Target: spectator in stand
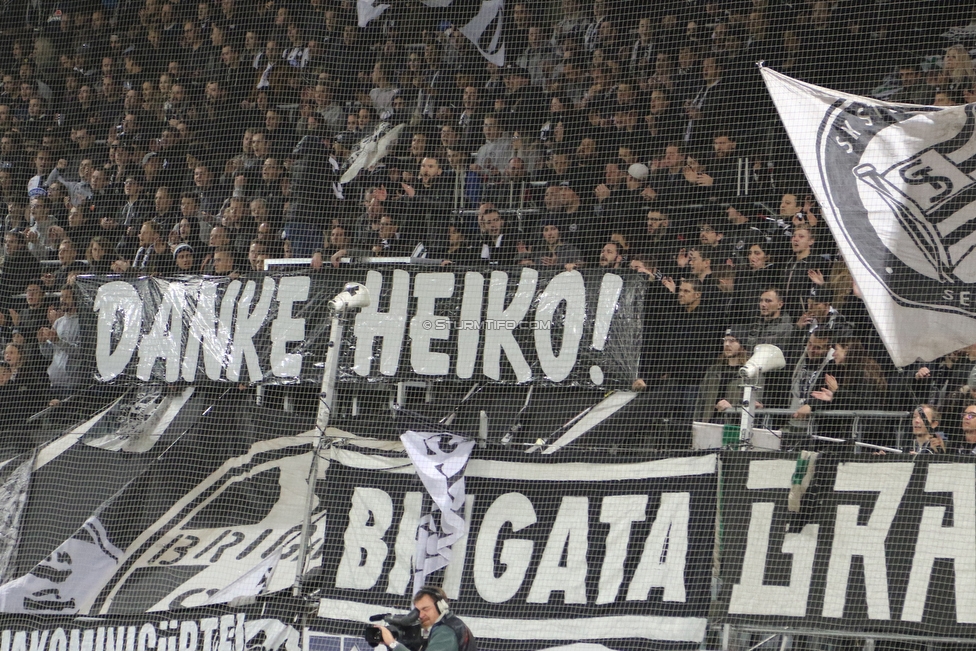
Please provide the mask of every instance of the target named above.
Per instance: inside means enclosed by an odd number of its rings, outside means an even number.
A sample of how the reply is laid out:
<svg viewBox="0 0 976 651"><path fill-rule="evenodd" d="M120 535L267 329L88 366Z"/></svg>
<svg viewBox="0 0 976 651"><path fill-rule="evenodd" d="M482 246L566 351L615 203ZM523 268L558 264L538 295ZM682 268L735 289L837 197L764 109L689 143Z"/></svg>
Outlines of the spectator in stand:
<svg viewBox="0 0 976 651"><path fill-rule="evenodd" d="M50 328L43 327L37 331L37 339L41 355L51 360L47 371L55 398L63 400L76 392L86 384L84 368L82 362L80 329L73 288L66 286L61 289L59 307L54 311L57 317Z"/></svg>
<svg viewBox="0 0 976 651"><path fill-rule="evenodd" d="M402 228L397 231L403 246L409 246L411 250L420 245L416 252L432 258L441 258L448 247L448 235L447 228L450 222L450 216L446 207L450 204L450 191L444 182L439 161L431 157L425 157L421 162L419 173L420 183L412 185L404 183L401 186L406 195L401 201L404 211Z"/></svg>
<svg viewBox="0 0 976 651"><path fill-rule="evenodd" d="M238 274L235 251L229 247L217 248L213 255L213 271L212 275L234 277Z"/></svg>
<svg viewBox="0 0 976 651"><path fill-rule="evenodd" d="M47 406L51 392L50 384L37 357L33 357L24 345L10 343L4 349L3 358L10 370L10 378L5 385L5 395L7 399L4 404L3 419L5 428L21 424L30 416Z"/></svg>
<svg viewBox="0 0 976 651"><path fill-rule="evenodd" d="M757 225L753 224L747 213L747 204L740 202L731 205L726 208L726 222L724 228L724 238L731 251L734 263L738 266L747 266L750 247L754 242L768 242L766 235ZM769 252L771 257L773 252L771 248Z"/></svg>
<svg viewBox="0 0 976 651"><path fill-rule="evenodd" d="M259 272L264 271L264 262L268 257L268 248L266 242L256 239L250 243L247 257L250 271L255 272Z"/></svg>
<svg viewBox="0 0 976 651"><path fill-rule="evenodd" d="M731 110L737 106L732 94L734 91L724 77L724 65L719 57L709 56L702 60L701 71L701 83L696 93L684 105L687 122L683 136L684 145L691 151L704 153L721 125L724 129L733 128L729 123L732 117Z"/></svg>
<svg viewBox="0 0 976 651"><path fill-rule="evenodd" d="M969 403L965 408L961 417L961 423L962 441L956 449L957 453L972 455L976 454L976 403Z"/></svg>
<svg viewBox="0 0 976 651"><path fill-rule="evenodd" d="M813 288L807 300L807 310L795 321L795 330L804 336L813 330L821 327L830 330L837 324L848 322L832 305L829 297L829 293L820 288Z"/></svg>
<svg viewBox="0 0 976 651"><path fill-rule="evenodd" d="M570 187L560 185L548 187L545 194L546 217L558 226L563 240L577 248L582 255L582 259L590 263L595 262L598 258L599 251L596 247L599 241L609 239L610 229L604 225L598 226L594 223L592 213L584 208L578 194ZM538 227L532 226L528 230L533 230ZM536 233L542 232L536 229Z"/></svg>
<svg viewBox="0 0 976 651"><path fill-rule="evenodd" d="M749 327L747 344L752 348L760 344L769 344L777 346L789 358L791 354L794 327L790 315L783 312L783 303L778 287L769 287L762 292L759 299L759 316Z"/></svg>
<svg viewBox="0 0 976 651"><path fill-rule="evenodd" d="M72 206L80 206L88 204L92 198L94 192L90 184L91 177L94 167L91 159L82 159L77 166L77 175L80 180L74 181L67 180L62 176L62 172L68 169L69 163L68 159L59 159L57 166L50 173L47 180L49 186L57 181L61 183L67 188Z"/></svg>
<svg viewBox="0 0 976 651"><path fill-rule="evenodd" d="M186 243L180 243L173 248L174 269L174 273L179 274L195 274L198 270L198 266L192 246Z"/></svg>
<svg viewBox="0 0 976 651"><path fill-rule="evenodd" d="M59 265L54 273L44 273L41 278L48 287L61 287L72 283L75 275L89 272L87 262L78 259L78 252L75 243L68 239L63 239L59 245L58 254Z"/></svg>
<svg viewBox="0 0 976 651"><path fill-rule="evenodd" d="M772 407L787 407L797 412L810 400L811 392L822 386L824 370L834 357L826 331L818 329L809 335L803 352L792 370L790 386L775 387L773 391L766 390L766 405ZM808 408L805 415L810 413Z"/></svg>
<svg viewBox="0 0 976 651"><path fill-rule="evenodd" d="M154 202L155 214L151 217L160 227L164 231L168 233L176 227L181 217L180 213L176 209L175 200L170 188L166 186L160 186L155 193Z"/></svg>
<svg viewBox="0 0 976 651"><path fill-rule="evenodd" d="M87 247L86 252L85 259L88 264L89 273L99 275L106 275L112 273L111 266L115 260L114 255L114 246L104 238L100 236L95 236L90 241Z"/></svg>
<svg viewBox="0 0 976 651"><path fill-rule="evenodd" d="M380 257L388 257L409 256L413 252L414 246L411 241L403 238L400 233L400 227L396 220L389 214L384 214L379 220L379 227L374 240L368 251L370 255Z"/></svg>
<svg viewBox="0 0 976 651"><path fill-rule="evenodd" d="M956 92L971 88L976 81L976 67L966 47L959 45L954 45L947 48L943 61L943 65L936 90L949 93Z"/></svg>
<svg viewBox="0 0 976 651"><path fill-rule="evenodd" d="M537 119L545 110L546 102L539 88L532 86L529 71L517 65L506 66L504 80L506 93L496 102L496 106L501 105L501 118L505 120L513 131L526 132L531 131Z"/></svg>
<svg viewBox="0 0 976 651"><path fill-rule="evenodd" d="M624 187L619 194L618 210L613 226L623 232L639 232L642 218L655 202L657 195L654 189L647 185L649 174L647 166L641 163L634 163L629 166L623 178L624 182Z"/></svg>
<svg viewBox="0 0 976 651"><path fill-rule="evenodd" d="M666 213L656 210L649 210L646 215L646 232L636 239L633 246L638 250L641 257L648 258L652 257L661 260L675 260L678 254L681 243L671 226L669 217Z"/></svg>
<svg viewBox="0 0 976 651"><path fill-rule="evenodd" d="M239 259L243 259L246 255L251 241L256 234L257 225L249 218L249 210L246 199L242 197L230 197L220 214L222 225L226 228L230 243L238 255Z"/></svg>
<svg viewBox="0 0 976 651"><path fill-rule="evenodd" d="M739 327L734 327L726 330L723 340L722 353L706 371L700 386L693 417L693 421L723 423L728 422L724 414L732 412L742 403L742 379L739 375L739 370L749 359L752 347L745 343L749 335L746 329Z"/></svg>
<svg viewBox="0 0 976 651"><path fill-rule="evenodd" d="M737 267L734 282L734 294L729 308L732 322L738 322L742 320L737 316L751 314L758 299L763 290L769 287L778 286L781 279L781 274L774 263L769 246L764 237L748 245L746 265Z"/></svg>
<svg viewBox="0 0 976 651"><path fill-rule="evenodd" d="M26 236L22 232L10 231L4 234L4 255L3 271L0 275L0 308L14 307L13 298L25 290L29 281L40 277L42 270L37 258L28 251Z"/></svg>
<svg viewBox="0 0 976 651"><path fill-rule="evenodd" d="M120 208L116 220L119 226L121 234L117 248L117 253L130 260L138 247L138 235L141 224L152 216L153 206L143 192L143 180L140 175L133 174L126 178L123 187L125 201Z"/></svg>
<svg viewBox="0 0 976 651"><path fill-rule="evenodd" d="M6 202L6 214L3 221L3 232L14 231L23 233L28 227L29 223L26 215L27 209L26 203L19 199L9 198Z"/></svg>
<svg viewBox="0 0 976 651"><path fill-rule="evenodd" d="M138 237L139 247L132 260L128 265L122 264L122 271L132 270L139 274L156 275L169 275L172 270L173 259L166 240L167 233L155 222L151 220L145 220L141 226Z"/></svg>
<svg viewBox="0 0 976 651"><path fill-rule="evenodd" d="M664 206L673 206L687 202L688 189L689 185L683 172L686 166L686 156L682 151L682 145L678 143L669 143L664 149L662 157L653 159L650 168L650 186L655 190L658 203ZM688 232L692 224L677 225L681 234Z"/></svg>
<svg viewBox="0 0 976 651"><path fill-rule="evenodd" d="M50 149L44 148L39 148L35 154L34 163L35 176L31 178L27 185L27 190L28 194L35 190L47 188L47 180L55 165L55 160Z"/></svg>
<svg viewBox="0 0 976 651"><path fill-rule="evenodd" d="M88 213L84 207L74 206L69 210L67 225L65 228L65 237L75 243L79 251L84 250L93 236L97 234L98 228L98 224L90 220Z"/></svg>
<svg viewBox="0 0 976 651"><path fill-rule="evenodd" d="M791 243L793 258L785 266L782 285L784 302L784 307L788 313L801 314L805 311L805 301L814 285L814 278L822 279L822 271L825 261L812 253L816 241L813 228L807 225L794 228Z"/></svg>
<svg viewBox="0 0 976 651"><path fill-rule="evenodd" d="M694 159L689 159L689 165L685 171L685 178L693 186L700 188L700 198L718 203L727 203L735 198L737 190L736 184L738 177L737 137L726 128L717 128L710 153L702 159L701 166Z"/></svg>
<svg viewBox="0 0 976 651"><path fill-rule="evenodd" d="M695 278L683 279L678 283L669 278L663 278L662 283L677 299L655 324L651 324L651 332L645 334L645 340L649 345L646 362L642 355L641 378L635 380L633 388L638 391L647 388L649 379L654 382L654 389L666 396L662 404L670 410L680 432L688 432L695 405L698 399L698 389L707 369L718 353L723 328L715 312L709 305L701 282Z"/></svg>
<svg viewBox="0 0 976 651"><path fill-rule="evenodd" d="M480 258L481 262L493 265L510 265L515 264L518 251L517 238L507 232L505 219L495 207L487 207L479 219L482 235Z"/></svg>
<svg viewBox="0 0 976 651"><path fill-rule="evenodd" d="M36 351L37 345L37 332L41 327L49 326L48 311L51 306L46 297L43 283L40 279L29 280L25 291L26 299L23 307L9 310L12 340L29 352Z"/></svg>
<svg viewBox="0 0 976 651"><path fill-rule="evenodd" d="M620 243L614 241L610 241L605 244L601 251L599 261L599 267L603 269L618 269L625 265L625 262ZM579 265L572 265L572 268L578 268Z"/></svg>
<svg viewBox="0 0 976 651"><path fill-rule="evenodd" d="M531 25L527 31L527 47L517 56L516 65L528 71L531 85L541 88L545 86L552 72L556 58L556 53L549 43L547 43L541 27L537 25Z"/></svg>
<svg viewBox="0 0 976 651"><path fill-rule="evenodd" d="M555 267L570 270L582 264L581 255L577 248L562 241L558 224L554 220L544 219L542 225L542 244L532 247L520 246L517 259L520 264L544 269Z"/></svg>
<svg viewBox="0 0 976 651"><path fill-rule="evenodd" d="M192 245L207 244L209 241L209 236L213 223L209 220L210 218L200 211L199 202L199 195L193 192L184 192L180 199L180 214L183 220L188 222L191 234L195 234L195 237L183 240Z"/></svg>
<svg viewBox="0 0 976 651"><path fill-rule="evenodd" d="M502 127L500 117L494 114L485 116L483 123L483 131L485 142L477 151L471 169L488 177L497 176L505 170L509 161L513 156L512 140Z"/></svg>
<svg viewBox="0 0 976 651"><path fill-rule="evenodd" d="M860 342L847 327L841 326L831 330L832 353L831 360L823 370L822 388L810 390L809 399L794 413L794 417L802 419L820 410L865 410L874 409L885 404L887 389L887 383L877 362L867 354ZM830 419L818 426L817 431L826 435L850 438L852 419Z"/></svg>
<svg viewBox="0 0 976 651"><path fill-rule="evenodd" d="M198 193L200 211L207 216L217 215L224 201L231 193L227 188L219 186L207 165L197 165L193 171L194 191Z"/></svg>
<svg viewBox="0 0 976 651"><path fill-rule="evenodd" d="M91 174L91 186L92 194L89 200L82 204L89 213L92 224L99 224L104 217L109 216L116 217L121 205L121 199L110 185L108 175L104 169L94 169Z"/></svg>
<svg viewBox="0 0 976 651"><path fill-rule="evenodd" d="M709 251L713 259L717 261L718 265L730 266L734 261L734 252L730 243L725 240L725 226L724 221L716 217L702 222L699 227L699 243L701 247Z"/></svg>
<svg viewBox="0 0 976 651"><path fill-rule="evenodd" d="M43 261L53 259L64 235L64 230L51 215L51 201L47 196L39 195L31 198L29 211L30 217L30 225L25 234L29 250L38 260Z"/></svg>
<svg viewBox="0 0 976 651"><path fill-rule="evenodd" d="M914 436L909 454L913 455L926 454L941 454L946 452L946 445L945 436L938 428L941 416L936 408L927 404L916 406L912 419L912 432Z"/></svg>
<svg viewBox="0 0 976 651"><path fill-rule="evenodd" d="M717 281L713 273L713 268L720 266L712 256L712 252L705 247L697 246L692 248L685 253L683 249L676 257L676 262L679 273L696 278L702 285L704 291L714 300L719 289Z"/></svg>
<svg viewBox="0 0 976 651"><path fill-rule="evenodd" d="M920 66L916 63L906 62L899 67L900 88L887 99L892 102L926 105L931 105L934 98L932 88L925 83Z"/></svg>
<svg viewBox="0 0 976 651"><path fill-rule="evenodd" d="M960 434L957 429L958 417L964 406L973 398L976 385L976 343L945 356L936 362L917 364L910 390L912 401L923 402L934 405L947 415L948 431L951 436L956 437Z"/></svg>

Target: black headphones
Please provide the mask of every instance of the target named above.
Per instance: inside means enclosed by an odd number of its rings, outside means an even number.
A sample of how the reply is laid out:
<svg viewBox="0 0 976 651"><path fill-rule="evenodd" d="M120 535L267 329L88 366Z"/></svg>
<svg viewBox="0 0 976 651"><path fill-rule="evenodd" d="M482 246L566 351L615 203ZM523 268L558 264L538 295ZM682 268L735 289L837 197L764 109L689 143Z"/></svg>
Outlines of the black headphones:
<svg viewBox="0 0 976 651"><path fill-rule="evenodd" d="M427 596L431 598L435 604L439 614L443 615L449 611L449 606L446 595L440 587L434 586L422 586L414 596L414 603L423 596Z"/></svg>

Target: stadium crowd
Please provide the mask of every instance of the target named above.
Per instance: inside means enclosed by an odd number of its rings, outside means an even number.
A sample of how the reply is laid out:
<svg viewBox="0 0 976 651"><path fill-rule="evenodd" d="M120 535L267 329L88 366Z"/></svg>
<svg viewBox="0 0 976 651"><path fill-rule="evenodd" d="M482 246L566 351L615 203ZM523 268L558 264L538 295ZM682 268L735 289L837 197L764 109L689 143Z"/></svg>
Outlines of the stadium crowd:
<svg viewBox="0 0 976 651"><path fill-rule="evenodd" d="M352 1L122 0L112 6L74 0L32 3L23 23L8 25L0 56L0 199L4 212L4 257L0 288L0 379L5 423L14 423L88 385L78 366L79 328L71 282L76 274L244 274L261 271L267 258L309 258L323 273L351 258L416 256L445 264L630 269L649 278L639 389L655 393L657 409L677 422L721 421L742 399L736 372L758 343L774 343L786 353L788 368L768 378L762 404L794 410L794 423L823 410L927 408L918 412L922 429L942 432L947 445L927 445L927 452L962 442L962 413L973 400L976 344L932 363L894 369L804 180L757 73L756 62L831 88L912 103L951 105L973 100L976 72L967 47L938 37L948 27L960 42L976 45L965 7L948 7L918 19L919 3L728 1L613 2L609 0L511 1L505 6L505 66L489 64L461 32L464 8L434 10L417 2L398 2L362 28ZM401 123L406 125L385 158L339 183L361 140Z"/></svg>

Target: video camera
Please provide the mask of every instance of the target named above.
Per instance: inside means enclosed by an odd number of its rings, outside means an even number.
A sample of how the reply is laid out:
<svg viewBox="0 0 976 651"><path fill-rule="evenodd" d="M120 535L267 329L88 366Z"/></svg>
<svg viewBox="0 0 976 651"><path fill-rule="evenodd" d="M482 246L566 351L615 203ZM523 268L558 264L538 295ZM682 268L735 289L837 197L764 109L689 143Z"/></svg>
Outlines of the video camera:
<svg viewBox="0 0 976 651"><path fill-rule="evenodd" d="M385 626L389 629L395 639L412 651L418 651L424 643L418 610L415 608L405 615L380 614L372 616L368 619L372 622L383 621ZM363 637L372 648L384 643L380 630L373 625L367 625Z"/></svg>

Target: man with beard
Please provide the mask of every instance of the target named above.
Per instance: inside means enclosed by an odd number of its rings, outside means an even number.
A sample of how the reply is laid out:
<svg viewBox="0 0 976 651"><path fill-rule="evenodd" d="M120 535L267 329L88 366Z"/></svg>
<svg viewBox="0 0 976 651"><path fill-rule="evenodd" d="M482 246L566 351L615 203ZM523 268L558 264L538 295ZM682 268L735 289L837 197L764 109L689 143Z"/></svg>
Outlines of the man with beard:
<svg viewBox="0 0 976 651"><path fill-rule="evenodd" d="M599 264L600 268L607 269L620 269L623 261L620 245L614 241L610 241L605 244L600 253Z"/></svg>
<svg viewBox="0 0 976 651"><path fill-rule="evenodd" d="M652 257L662 261L673 261L677 256L681 243L670 224L669 215L658 210L651 210L646 213L646 224L645 231L638 237L634 244L642 257Z"/></svg>
<svg viewBox="0 0 976 651"><path fill-rule="evenodd" d="M406 194L403 223L405 227L400 234L401 238L411 245L418 244L418 255L434 258L442 257L447 250L449 241L448 230L450 223L450 192L442 180L442 170L436 158L428 157L421 160L419 175L420 184L412 186L405 183L401 184Z"/></svg>

